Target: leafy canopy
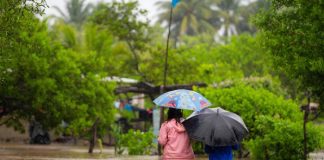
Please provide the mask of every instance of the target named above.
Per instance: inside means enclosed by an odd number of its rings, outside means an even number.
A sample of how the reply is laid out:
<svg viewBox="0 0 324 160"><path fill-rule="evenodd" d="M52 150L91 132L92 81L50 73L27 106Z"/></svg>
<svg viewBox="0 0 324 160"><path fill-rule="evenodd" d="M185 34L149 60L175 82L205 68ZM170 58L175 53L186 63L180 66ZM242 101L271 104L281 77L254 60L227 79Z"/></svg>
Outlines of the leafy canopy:
<svg viewBox="0 0 324 160"><path fill-rule="evenodd" d="M249 129L249 134L246 138L243 143L251 153L251 158L260 160L265 159L277 160L292 159L302 159L303 155L302 145L303 135L302 124L303 117L297 104L293 101L284 99L281 95L277 95L264 88L257 85L245 84L238 82L228 88L208 88L198 90L202 93L210 100L214 107L220 107L240 115ZM320 142L321 136L319 131L315 127L310 124L308 127L308 151L310 152L320 147Z"/></svg>
<svg viewBox="0 0 324 160"><path fill-rule="evenodd" d="M59 41L52 39L48 32L46 22L42 23L35 17L34 12L28 9L28 6L22 6L17 1L16 6L20 6L13 9L13 13L18 12L23 14L1 14L1 20L5 26L11 26L12 21L4 21L13 16L15 26L19 23L19 27L6 28L8 36L1 34L0 38L2 42L6 41L7 43L1 43L1 57L6 57L6 60L0 62L1 69L0 104L2 110L0 117L0 125L5 124L20 130L24 131L21 120L29 120L33 115L47 129L55 128L60 125L62 120L68 123L70 127L70 131L76 135L83 133L90 127L97 118L101 121L100 125L107 127L112 121L113 113L111 105L113 100L113 84L101 80L107 76L105 59L102 53L110 53L110 48L105 51L98 47L96 41L91 41L83 52L78 52L78 50L65 49ZM74 45L76 49L81 44L77 42ZM27 7L21 11L19 7ZM106 38L108 43L110 38L108 35Z"/></svg>
<svg viewBox="0 0 324 160"><path fill-rule="evenodd" d="M264 46L270 50L277 67L288 74L293 79L298 79L302 82L299 87L303 90L311 90L315 96L319 97L323 105L324 93L324 55L323 44L324 46L323 35L324 16L322 12L324 8L323 1L319 0L313 1L310 3L306 0L292 0L286 1L276 0L272 0L270 8L258 14L255 18L255 23L260 30L263 37L261 40Z"/></svg>

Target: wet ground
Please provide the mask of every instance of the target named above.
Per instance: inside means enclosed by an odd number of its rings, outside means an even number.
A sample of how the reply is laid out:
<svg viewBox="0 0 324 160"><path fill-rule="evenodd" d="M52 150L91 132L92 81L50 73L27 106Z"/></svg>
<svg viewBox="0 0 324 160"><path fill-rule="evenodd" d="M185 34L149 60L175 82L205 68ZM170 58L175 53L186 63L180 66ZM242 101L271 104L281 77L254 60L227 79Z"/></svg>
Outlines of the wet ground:
<svg viewBox="0 0 324 160"><path fill-rule="evenodd" d="M99 149L95 149L93 154L87 154L88 149L87 146L62 145L61 144L41 145L17 144L0 144L0 160L67 160L96 160L100 159L117 160L160 160L160 156L129 156L125 155L121 156L114 156L114 147L104 147L103 153L99 153ZM318 151L320 152L311 153L309 160L324 160L324 151ZM198 156L195 160L206 160L209 159L205 156Z"/></svg>
<svg viewBox="0 0 324 160"><path fill-rule="evenodd" d="M129 155L115 156L114 153L114 147L105 147L102 153L99 153L99 149L95 149L93 154L87 154L88 149L87 146L62 145L58 144L44 145L40 145L18 144L0 144L0 160L66 160L64 159L73 160L96 160L100 159L119 160L158 160L161 158L158 156L127 156ZM197 160L205 160L208 158L205 156L199 156Z"/></svg>

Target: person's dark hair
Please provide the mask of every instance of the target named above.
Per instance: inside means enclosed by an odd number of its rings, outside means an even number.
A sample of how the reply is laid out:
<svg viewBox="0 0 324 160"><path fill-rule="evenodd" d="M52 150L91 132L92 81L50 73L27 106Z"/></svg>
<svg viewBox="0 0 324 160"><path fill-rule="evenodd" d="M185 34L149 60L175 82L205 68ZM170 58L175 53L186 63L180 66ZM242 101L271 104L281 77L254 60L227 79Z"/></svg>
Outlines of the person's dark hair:
<svg viewBox="0 0 324 160"><path fill-rule="evenodd" d="M181 117L183 117L182 111L180 109L170 108L169 108L168 112L168 116L167 121L169 121L173 119L177 120L176 121L176 122L181 123L180 120Z"/></svg>

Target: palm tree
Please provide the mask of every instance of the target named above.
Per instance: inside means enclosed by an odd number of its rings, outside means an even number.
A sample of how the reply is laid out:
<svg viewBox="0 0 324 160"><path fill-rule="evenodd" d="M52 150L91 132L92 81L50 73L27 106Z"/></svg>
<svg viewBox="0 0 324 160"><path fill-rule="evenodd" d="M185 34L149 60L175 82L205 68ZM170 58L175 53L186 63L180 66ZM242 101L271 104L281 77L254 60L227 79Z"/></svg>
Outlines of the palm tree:
<svg viewBox="0 0 324 160"><path fill-rule="evenodd" d="M239 34L243 32L249 32L253 33L256 31L254 27L249 24L249 19L251 15L255 14L258 9L264 4L264 0L259 0L256 2L251 2L246 5L242 5L240 0L187 0L179 3L174 10L173 14L172 29L172 38L177 41L183 35L195 35L203 33L206 33L215 35L216 40L224 37L228 37ZM170 13L170 2L161 1L156 4L164 11L159 14L158 22L162 23L168 22Z"/></svg>
<svg viewBox="0 0 324 160"><path fill-rule="evenodd" d="M222 0L214 3L218 6L214 9L216 10L220 18L219 29L217 33L216 37L229 37L233 35L239 34L243 32L255 33L256 32L256 28L252 25L249 22L250 17L255 14L262 8L266 9L267 8L269 3L264 0L259 0L252 2L248 2L248 4L242 5L240 0Z"/></svg>
<svg viewBox="0 0 324 160"><path fill-rule="evenodd" d="M240 7L239 0L222 0L217 3L215 8L212 8L218 13L220 20L219 22L215 22L219 24L219 29L217 32L217 36L228 37L235 35L239 33L239 31L237 27L240 22L244 20L242 16L240 14Z"/></svg>
<svg viewBox="0 0 324 160"><path fill-rule="evenodd" d="M215 32L215 27L209 22L213 19L215 19L215 13L211 10L209 0L187 0L184 2L179 4L174 8L173 13L173 17L171 29L172 34L172 38L176 41L180 39L181 35L196 35L200 33L211 32ZM171 6L169 1L160 1L155 4L165 11L159 14L158 22L162 24L169 21L170 12Z"/></svg>
<svg viewBox="0 0 324 160"><path fill-rule="evenodd" d="M68 23L72 24L76 26L80 29L80 28L90 14L93 5L89 3L87 4L85 4L85 0L68 0L65 7L67 11L67 14L64 13L61 9L56 6L53 7L58 11L65 22Z"/></svg>
<svg viewBox="0 0 324 160"><path fill-rule="evenodd" d="M244 21L241 21L238 26L239 32L246 32L255 33L256 31L256 27L250 23L247 22L250 20L250 17L256 14L261 10L265 10L269 9L270 5L270 2L266 0L257 0L252 2L251 2L248 4L240 7L240 13L241 15L244 19Z"/></svg>

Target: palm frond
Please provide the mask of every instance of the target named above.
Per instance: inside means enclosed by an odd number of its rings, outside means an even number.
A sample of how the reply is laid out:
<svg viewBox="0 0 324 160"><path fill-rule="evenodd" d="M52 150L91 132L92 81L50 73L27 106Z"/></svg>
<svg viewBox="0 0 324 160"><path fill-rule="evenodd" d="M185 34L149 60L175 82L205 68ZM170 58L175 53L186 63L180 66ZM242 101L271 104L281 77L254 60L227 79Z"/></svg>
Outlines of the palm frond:
<svg viewBox="0 0 324 160"><path fill-rule="evenodd" d="M67 20L68 19L66 15L64 13L59 7L55 6L53 6L54 9L59 12L59 13L64 20Z"/></svg>

